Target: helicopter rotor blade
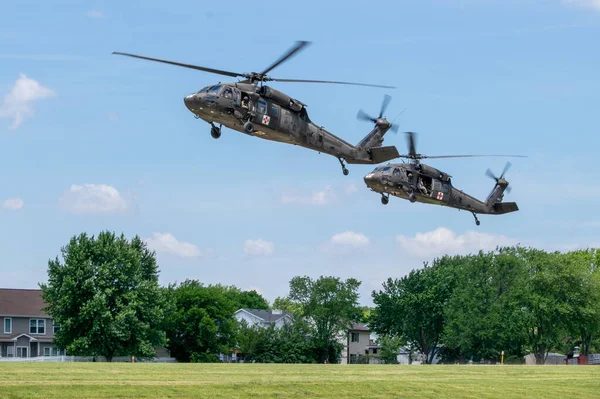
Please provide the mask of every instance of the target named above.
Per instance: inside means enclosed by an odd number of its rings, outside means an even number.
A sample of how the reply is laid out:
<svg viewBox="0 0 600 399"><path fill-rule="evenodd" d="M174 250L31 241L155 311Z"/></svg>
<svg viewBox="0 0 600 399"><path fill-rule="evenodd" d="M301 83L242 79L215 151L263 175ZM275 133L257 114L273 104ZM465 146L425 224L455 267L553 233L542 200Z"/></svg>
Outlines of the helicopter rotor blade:
<svg viewBox="0 0 600 399"><path fill-rule="evenodd" d="M246 76L246 74L237 73L228 71L210 68L203 67L195 65L176 62L155 58L138 55L128 53L116 52L111 53L113 54L122 55L137 58L153 61L179 66L207 72L233 77Z"/></svg>
<svg viewBox="0 0 600 399"><path fill-rule="evenodd" d="M500 179L494 175L492 171L488 168L486 171L485 175L497 181Z"/></svg>
<svg viewBox="0 0 600 399"><path fill-rule="evenodd" d="M504 169L500 177L501 178L503 178L508 169L510 168L512 164L509 162L508 161L505 165Z"/></svg>
<svg viewBox="0 0 600 399"><path fill-rule="evenodd" d="M268 78L268 80L279 82L291 82L310 83L314 83L337 84L349 85L364 86L371 87L386 88L394 89L397 87L389 86L379 85L360 83L351 82L333 81L318 80L298 79L288 79Z"/></svg>
<svg viewBox="0 0 600 399"><path fill-rule="evenodd" d="M357 119L362 120L374 122L376 121L376 119L372 117L361 109L362 110L359 110L357 115Z"/></svg>
<svg viewBox="0 0 600 399"><path fill-rule="evenodd" d="M451 155L431 156L422 156L422 158L454 158L473 157L518 157L525 158L528 156L518 155L489 155L485 154L487 155Z"/></svg>
<svg viewBox="0 0 600 399"><path fill-rule="evenodd" d="M265 76L269 72L278 66L292 57L298 52L311 43L307 41L297 41L293 46L276 61L259 74L259 76Z"/></svg>
<svg viewBox="0 0 600 399"><path fill-rule="evenodd" d="M380 118L382 117L385 112L391 100L391 96L386 94L384 97L380 112L379 117Z"/></svg>
<svg viewBox="0 0 600 399"><path fill-rule="evenodd" d="M398 132L399 128L399 126L397 125L392 124L389 130L396 134Z"/></svg>
<svg viewBox="0 0 600 399"><path fill-rule="evenodd" d="M410 157L414 157L417 155L416 152L416 143L415 145L416 140L415 138L416 134L413 132L406 132L407 136L409 152Z"/></svg>

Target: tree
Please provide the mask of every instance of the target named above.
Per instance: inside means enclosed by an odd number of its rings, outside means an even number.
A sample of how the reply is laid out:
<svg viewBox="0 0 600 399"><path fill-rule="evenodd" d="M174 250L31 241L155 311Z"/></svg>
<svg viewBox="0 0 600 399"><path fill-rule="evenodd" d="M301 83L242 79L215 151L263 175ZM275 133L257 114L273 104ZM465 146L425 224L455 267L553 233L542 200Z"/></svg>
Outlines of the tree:
<svg viewBox="0 0 600 399"><path fill-rule="evenodd" d="M43 299L47 304L46 311L61 328L55 335L54 342L72 355L87 356L104 356L110 362L114 356L124 355L149 358L155 355L154 347L165 343L163 323L168 306L158 284L158 268L154 252L150 252L140 238L136 235L130 242L122 235L118 237L112 232L101 232L97 238L83 234L72 237L69 243L60 249L64 264L57 258L48 262L48 284L40 284Z"/></svg>
<svg viewBox="0 0 600 399"><path fill-rule="evenodd" d="M301 305L292 301L289 297L277 297L273 302L271 309L276 311L276 309L285 311L289 313L296 314L301 314L302 310Z"/></svg>
<svg viewBox="0 0 600 399"><path fill-rule="evenodd" d="M600 271L597 266L600 259L600 251L588 249L572 251L561 255L569 277L563 278L564 282L568 284L568 296L566 300L570 306L569 329L572 336L577 338L572 339L573 343L580 346L580 353L585 356L589 355L593 340L600 334Z"/></svg>
<svg viewBox="0 0 600 399"><path fill-rule="evenodd" d="M516 260L514 248L504 248L494 252L482 253L461 257L461 267L456 269L457 275L457 283L445 312L446 324L444 329L443 342L446 347L458 349L461 358L500 360L501 352L505 351L507 356L522 357L527 338L525 320L520 308L525 293L523 282L527 279L521 263Z"/></svg>
<svg viewBox="0 0 600 399"><path fill-rule="evenodd" d="M438 345L445 325L444 315L446 306L451 296L455 283L455 268L460 267L461 257L445 257L435 260L431 266L425 264L423 269L413 270L406 276L398 280L388 279L383 285L383 290L377 292L373 290L372 295L375 308L370 317L370 326L377 334L400 337L426 356L426 362L431 363L439 349Z"/></svg>
<svg viewBox="0 0 600 399"><path fill-rule="evenodd" d="M292 321L284 324L281 328L275 328L274 324L267 327L263 327L255 325L250 327L245 321L241 322L238 334L239 350L244 358L245 362L253 361L260 363L316 363L315 352L310 327L300 316L294 316Z"/></svg>
<svg viewBox="0 0 600 399"><path fill-rule="evenodd" d="M400 348L404 342L400 337L392 337L384 335L378 338L378 343L381 347L379 351L379 356L382 361L387 364L397 364L399 360L397 360Z"/></svg>
<svg viewBox="0 0 600 399"><path fill-rule="evenodd" d="M243 291L238 288L239 287L231 286L222 287L226 293L231 299L235 304L238 309L243 308L258 309L262 309L266 310L269 309L269 304L267 300L260 294L255 290Z"/></svg>
<svg viewBox="0 0 600 399"><path fill-rule="evenodd" d="M290 290L289 297L291 301L301 306L302 315L310 320L314 333L315 347L318 352L319 362L327 361L331 363L337 363L343 345L337 342L336 338L343 330L344 334L357 313L359 281L351 278L343 281L335 277L327 277L321 276L318 280L313 280L307 276L303 277L297 276L290 281Z"/></svg>
<svg viewBox="0 0 600 399"><path fill-rule="evenodd" d="M173 298L175 310L169 318L166 331L168 340L167 347L178 361L187 362L217 362L219 353L230 353L235 346L235 341L237 325L233 315L238 308L238 304L232 299L231 290L220 285L212 285L206 286L195 280L186 280L178 286L172 285L168 287L169 295Z"/></svg>

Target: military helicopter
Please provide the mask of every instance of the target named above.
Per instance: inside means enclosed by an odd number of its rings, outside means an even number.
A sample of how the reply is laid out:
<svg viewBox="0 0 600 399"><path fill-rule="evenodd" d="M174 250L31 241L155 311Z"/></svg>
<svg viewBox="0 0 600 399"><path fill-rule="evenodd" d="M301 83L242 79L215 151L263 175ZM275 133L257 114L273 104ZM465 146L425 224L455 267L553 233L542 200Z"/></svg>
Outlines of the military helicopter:
<svg viewBox="0 0 600 399"><path fill-rule="evenodd" d="M382 204L388 204L390 195L416 202L445 206L470 211L474 216L476 225L481 225L476 214L503 214L518 211L518 205L514 202L502 202L505 191L510 192L509 183L503 177L511 165L508 161L501 175L497 177L488 169L485 174L497 182L485 201L481 201L452 186L451 176L435 168L420 162L420 160L427 158L491 157L527 157L520 155L454 155L428 156L416 153L415 140L415 132L406 132L409 150L409 155L400 155L399 158L409 158L412 163L390 164L377 167L363 178L368 188L382 195L381 200Z"/></svg>
<svg viewBox="0 0 600 399"><path fill-rule="evenodd" d="M399 154L395 146L382 146L384 136L388 130L397 131L397 126L387 121L383 114L391 98L386 94L378 118L369 118L376 126L356 145L350 144L311 121L306 110L306 104L264 84L269 81L337 84L392 88L396 87L347 82L298 79L284 79L272 78L266 74L306 47L311 42L299 41L271 65L259 73L239 73L119 52L112 52L116 54L169 64L232 77L240 77L245 79L237 82L212 84L183 98L185 105L196 117L210 123L212 138L219 139L222 126L253 136L268 140L297 145L334 156L340 161L344 175L349 173L344 163L353 164L377 164L396 158Z"/></svg>

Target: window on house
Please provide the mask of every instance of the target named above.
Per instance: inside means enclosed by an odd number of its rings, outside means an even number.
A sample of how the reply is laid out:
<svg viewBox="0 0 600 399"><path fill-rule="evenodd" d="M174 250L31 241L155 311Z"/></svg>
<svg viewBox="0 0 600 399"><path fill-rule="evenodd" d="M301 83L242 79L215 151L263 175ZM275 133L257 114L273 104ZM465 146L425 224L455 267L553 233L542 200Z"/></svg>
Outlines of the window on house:
<svg viewBox="0 0 600 399"><path fill-rule="evenodd" d="M373 348L373 354L377 354L378 349L377 348Z"/></svg>
<svg viewBox="0 0 600 399"><path fill-rule="evenodd" d="M353 332L351 334L351 342L359 342L359 333Z"/></svg>
<svg viewBox="0 0 600 399"><path fill-rule="evenodd" d="M12 333L12 319L10 318L5 318L4 321L4 333L7 334L8 334Z"/></svg>
<svg viewBox="0 0 600 399"><path fill-rule="evenodd" d="M60 356L65 354L65 351L61 350L60 350L56 347L52 347L52 356Z"/></svg>
<svg viewBox="0 0 600 399"><path fill-rule="evenodd" d="M10 345L11 346L7 346L7 357L14 357L14 346Z"/></svg>
<svg viewBox="0 0 600 399"><path fill-rule="evenodd" d="M30 319L30 334L45 334L45 320L43 319Z"/></svg>
<svg viewBox="0 0 600 399"><path fill-rule="evenodd" d="M56 334L59 330L60 332L60 325L56 324L56 323L53 319L53 333Z"/></svg>
<svg viewBox="0 0 600 399"><path fill-rule="evenodd" d="M50 356L51 354L51 348L49 347L44 347L44 356Z"/></svg>

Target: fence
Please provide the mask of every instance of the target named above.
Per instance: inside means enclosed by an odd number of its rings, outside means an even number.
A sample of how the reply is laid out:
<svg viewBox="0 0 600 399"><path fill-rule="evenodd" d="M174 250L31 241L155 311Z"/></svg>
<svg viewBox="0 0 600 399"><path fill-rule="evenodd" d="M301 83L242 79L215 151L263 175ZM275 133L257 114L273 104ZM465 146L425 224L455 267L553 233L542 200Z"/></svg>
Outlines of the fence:
<svg viewBox="0 0 600 399"><path fill-rule="evenodd" d="M0 362L106 362L105 358L101 356L96 357L90 356L46 356L22 358L18 357L0 357ZM137 362L169 363L175 363L177 359L170 357L158 357L148 360L143 360L133 359ZM131 357L114 357L111 362L130 362L132 361Z"/></svg>

